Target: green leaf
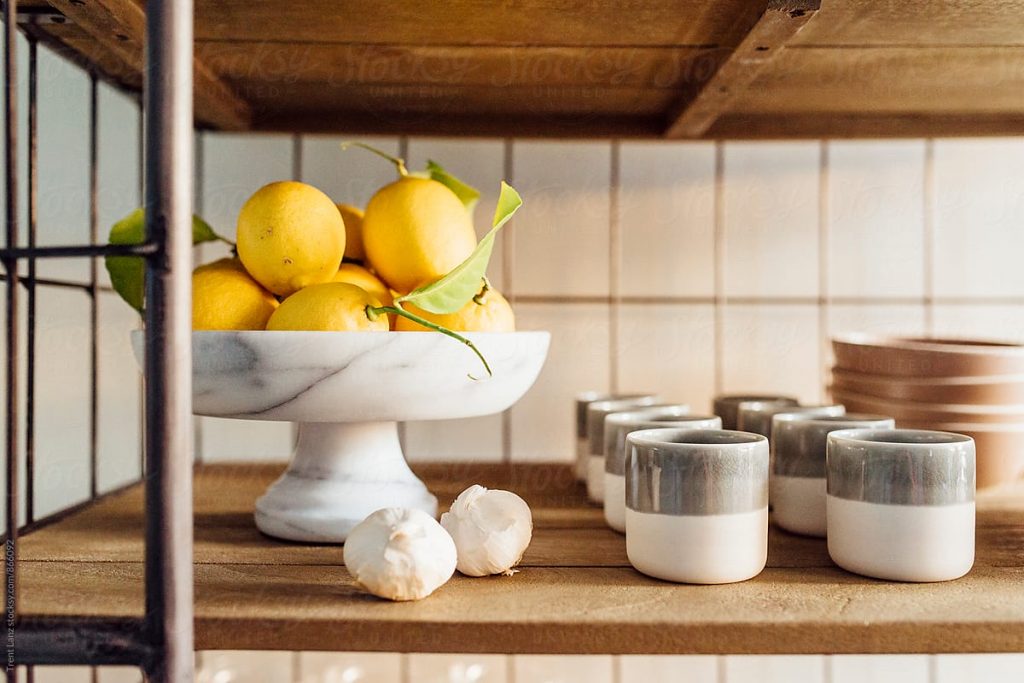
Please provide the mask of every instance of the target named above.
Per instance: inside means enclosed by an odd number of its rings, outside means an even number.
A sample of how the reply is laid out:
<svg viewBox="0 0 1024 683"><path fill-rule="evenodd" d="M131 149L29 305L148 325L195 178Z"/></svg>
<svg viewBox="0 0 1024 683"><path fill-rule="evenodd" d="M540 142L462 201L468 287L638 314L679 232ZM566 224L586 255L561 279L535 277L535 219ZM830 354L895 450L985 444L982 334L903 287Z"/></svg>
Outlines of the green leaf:
<svg viewBox="0 0 1024 683"><path fill-rule="evenodd" d="M145 264L143 257L131 256L111 256L105 258L105 265L110 277L113 288L128 304L141 313L143 309ZM112 225L109 237L109 244L132 245L143 244L145 237L145 212L140 207ZM197 216L193 216L192 223L193 245L217 240L231 243L216 233L210 225Z"/></svg>
<svg viewBox="0 0 1024 683"><path fill-rule="evenodd" d="M480 196L480 192L476 189L455 177L434 161L428 160L426 170L430 178L440 182L453 191L463 204L468 212L471 214Z"/></svg>
<svg viewBox="0 0 1024 683"><path fill-rule="evenodd" d="M459 310L478 293L492 252L496 234L522 205L522 197L510 186L502 181L501 191L491 229L481 240L471 255L442 278L397 299L396 303L409 303L431 313L440 314L452 313Z"/></svg>

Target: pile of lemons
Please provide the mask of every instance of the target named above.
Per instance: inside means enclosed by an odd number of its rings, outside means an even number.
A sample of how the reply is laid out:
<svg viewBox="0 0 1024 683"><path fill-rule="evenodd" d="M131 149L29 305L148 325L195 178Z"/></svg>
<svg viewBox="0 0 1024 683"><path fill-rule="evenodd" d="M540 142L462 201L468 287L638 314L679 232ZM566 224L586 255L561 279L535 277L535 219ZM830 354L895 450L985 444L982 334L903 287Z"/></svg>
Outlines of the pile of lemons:
<svg viewBox="0 0 1024 683"><path fill-rule="evenodd" d="M347 204L336 204L327 194L308 184L291 181L274 182L259 189L244 204L237 217L236 256L200 266L192 274L194 330L429 331L426 327L400 314L402 310L453 331L514 331L514 313L505 298L482 279L480 292L457 311L443 314L431 313L408 304L396 312L394 299L445 277L475 251L477 240L470 211L451 188L436 179L405 175L377 190L363 211Z"/></svg>

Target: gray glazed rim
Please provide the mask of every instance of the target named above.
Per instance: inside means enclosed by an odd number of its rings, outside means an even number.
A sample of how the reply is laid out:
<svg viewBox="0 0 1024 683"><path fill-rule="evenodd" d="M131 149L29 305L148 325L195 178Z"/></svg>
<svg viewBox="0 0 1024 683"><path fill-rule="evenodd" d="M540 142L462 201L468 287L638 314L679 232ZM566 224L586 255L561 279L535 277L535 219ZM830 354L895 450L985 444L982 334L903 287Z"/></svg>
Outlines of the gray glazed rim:
<svg viewBox="0 0 1024 683"><path fill-rule="evenodd" d="M896 418L880 414L866 413L846 413L842 415L836 415L826 416L795 412L775 414L773 420L790 423L796 422L812 424L818 426L848 422L874 422L892 420ZM867 427L856 427L849 429L871 429Z"/></svg>
<svg viewBox="0 0 1024 683"><path fill-rule="evenodd" d="M627 441L636 446L661 447L681 447L673 450L685 450L684 446L722 446L724 451L731 446L745 446L755 443L763 442L767 445L768 439L761 435L753 433L734 430L691 429L672 427L636 430L627 436Z"/></svg>
<svg viewBox="0 0 1024 683"><path fill-rule="evenodd" d="M719 417L711 414L694 415L688 412L682 412L674 413L669 411L673 409L689 411L689 405L680 403L662 406L653 406L608 414L605 419L606 425L611 424L618 426L623 426L636 423L659 422L685 422L709 420Z"/></svg>
<svg viewBox="0 0 1024 683"><path fill-rule="evenodd" d="M797 400L795 397L780 395L754 394L747 395L745 394L725 394L714 397L713 403L718 403L737 404L745 402L792 402L793 406L797 404Z"/></svg>
<svg viewBox="0 0 1024 683"><path fill-rule="evenodd" d="M605 400L594 401L586 405L586 436L591 454L604 454L604 421L609 414L659 406L659 397L655 394L640 394L635 396Z"/></svg>
<svg viewBox="0 0 1024 683"><path fill-rule="evenodd" d="M594 390L590 390L576 393L574 397L576 411L577 437L582 439L587 437L587 409L591 403L602 401L636 399L649 397L653 400L657 400L657 394L646 392L628 393L606 392Z"/></svg>
<svg viewBox="0 0 1024 683"><path fill-rule="evenodd" d="M721 429L722 422L720 417L715 415L663 414L654 414L655 408L624 413L614 413L605 418L605 473L625 477L627 454L630 446L626 438L632 432L654 429L676 428L681 429Z"/></svg>
<svg viewBox="0 0 1024 683"><path fill-rule="evenodd" d="M970 443L974 441L971 437L953 432L934 430L897 428L893 429L851 428L830 432L828 436L829 440L844 441L850 443L877 444L882 445L926 449L937 446ZM899 438L905 435L909 438L914 436L921 437L936 437L929 439L922 438L914 440Z"/></svg>

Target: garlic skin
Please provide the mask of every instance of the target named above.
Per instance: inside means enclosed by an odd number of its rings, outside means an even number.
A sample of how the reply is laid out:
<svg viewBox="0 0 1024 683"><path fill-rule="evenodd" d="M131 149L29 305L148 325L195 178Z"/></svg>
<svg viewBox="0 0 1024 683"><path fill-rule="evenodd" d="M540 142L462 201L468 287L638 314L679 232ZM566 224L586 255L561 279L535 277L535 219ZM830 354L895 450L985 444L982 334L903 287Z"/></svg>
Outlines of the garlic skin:
<svg viewBox="0 0 1024 683"><path fill-rule="evenodd" d="M421 510L396 508L384 508L373 513L351 530L344 545L343 556L346 567L359 584L374 595L396 601L418 600L428 596L449 580L454 573L457 560L456 547L449 533L431 516Z"/></svg>
<svg viewBox="0 0 1024 683"><path fill-rule="evenodd" d="M495 574L513 574L513 568L520 562L532 536L532 515L529 507L523 499L512 492L501 490L491 490L479 485L473 485L461 493L453 503L449 511L442 515L440 523L454 540L458 553L457 569L464 575L477 577Z"/></svg>

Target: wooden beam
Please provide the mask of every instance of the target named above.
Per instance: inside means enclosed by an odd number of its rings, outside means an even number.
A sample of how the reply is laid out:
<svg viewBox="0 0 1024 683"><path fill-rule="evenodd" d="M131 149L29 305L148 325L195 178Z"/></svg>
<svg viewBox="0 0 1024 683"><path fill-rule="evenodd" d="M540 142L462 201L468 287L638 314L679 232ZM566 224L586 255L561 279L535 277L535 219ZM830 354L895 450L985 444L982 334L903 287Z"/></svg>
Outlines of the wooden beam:
<svg viewBox="0 0 1024 683"><path fill-rule="evenodd" d="M730 106L735 99L768 65L819 9L820 0L769 0L764 12L743 40L695 96L687 100L677 111L665 132L666 138L700 138Z"/></svg>
<svg viewBox="0 0 1024 683"><path fill-rule="evenodd" d="M134 0L91 0L87 4L72 0L48 0L50 5L60 12L85 33L98 47L112 55L118 61L138 74L142 74L145 68L144 57L145 12ZM194 62L194 96L195 118L200 123L222 129L241 130L248 126L251 116L248 104L197 58ZM126 75L108 74L119 82L130 82Z"/></svg>

